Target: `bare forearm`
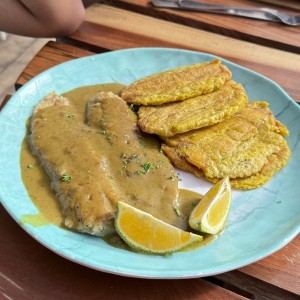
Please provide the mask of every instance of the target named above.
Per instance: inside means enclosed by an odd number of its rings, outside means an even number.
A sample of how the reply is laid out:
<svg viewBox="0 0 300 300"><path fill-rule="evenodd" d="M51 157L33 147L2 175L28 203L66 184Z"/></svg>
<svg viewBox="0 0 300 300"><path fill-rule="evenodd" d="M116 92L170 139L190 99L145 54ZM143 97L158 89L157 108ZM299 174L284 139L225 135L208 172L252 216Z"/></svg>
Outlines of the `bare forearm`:
<svg viewBox="0 0 300 300"><path fill-rule="evenodd" d="M76 0L16 0L0 0L0 30L3 31L22 35L51 37L52 36L59 36L69 34L76 30L83 20L84 16L84 8L81 0Z"/></svg>

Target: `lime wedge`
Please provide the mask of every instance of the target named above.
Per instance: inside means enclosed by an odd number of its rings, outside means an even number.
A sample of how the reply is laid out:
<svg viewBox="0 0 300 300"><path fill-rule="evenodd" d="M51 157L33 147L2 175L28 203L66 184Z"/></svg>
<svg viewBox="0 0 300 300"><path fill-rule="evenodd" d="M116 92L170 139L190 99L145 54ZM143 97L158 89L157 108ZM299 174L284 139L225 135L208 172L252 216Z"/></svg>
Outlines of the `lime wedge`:
<svg viewBox="0 0 300 300"><path fill-rule="evenodd" d="M203 197L191 213L189 219L189 225L194 229L203 233L216 234L223 230L225 226L226 220L229 212L231 200L231 187L228 176L213 186Z"/></svg>
<svg viewBox="0 0 300 300"><path fill-rule="evenodd" d="M197 242L202 241L203 237L189 232L184 231L176 227L170 225L158 219L147 213L125 203L118 201L118 209L115 221L115 226L116 230L120 236L129 246L138 251L154 254L160 254L164 255L173 253L184 249Z"/></svg>

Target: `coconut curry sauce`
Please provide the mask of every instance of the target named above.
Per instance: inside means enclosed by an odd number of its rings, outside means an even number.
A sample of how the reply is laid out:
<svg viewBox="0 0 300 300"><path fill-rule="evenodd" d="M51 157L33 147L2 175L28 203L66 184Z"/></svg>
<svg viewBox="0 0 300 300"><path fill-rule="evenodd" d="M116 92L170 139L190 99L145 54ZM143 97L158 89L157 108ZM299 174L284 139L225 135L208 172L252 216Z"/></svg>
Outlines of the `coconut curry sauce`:
<svg viewBox="0 0 300 300"><path fill-rule="evenodd" d="M147 212L168 223L183 229L188 229L188 216L195 203L202 197L186 191L178 192L178 181L177 176L169 161L161 152L159 148L159 143L155 138L142 134L136 126L136 116L128 107L126 103L118 103L113 100L102 101L100 106L95 102L91 102L88 115L86 113L88 101L101 91L112 91L118 95L123 88L121 84L106 84L82 87L63 94L70 101L70 105L62 106L54 106L43 109L39 116L39 123L43 122L35 133L35 147L42 150L47 149L47 154L42 157L48 161L48 177L40 164L39 159L31 154L31 150L26 140L22 144L21 157L22 177L30 197L40 211L40 216L23 216L22 221L35 225L42 225L47 223L62 224L68 228L97 235L104 235L87 227L88 221L97 222L102 218L110 217L110 209L112 221L117 201L121 200ZM97 199L104 190L105 196L101 196L106 205L107 215L103 214L101 204ZM63 197L49 188L51 183L54 187L59 185L59 191Z"/></svg>

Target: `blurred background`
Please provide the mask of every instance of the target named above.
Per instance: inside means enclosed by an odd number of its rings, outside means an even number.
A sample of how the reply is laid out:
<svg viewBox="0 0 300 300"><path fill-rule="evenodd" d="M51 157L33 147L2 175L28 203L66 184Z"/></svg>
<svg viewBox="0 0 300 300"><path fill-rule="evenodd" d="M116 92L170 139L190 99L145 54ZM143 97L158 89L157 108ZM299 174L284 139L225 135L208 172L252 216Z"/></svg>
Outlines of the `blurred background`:
<svg viewBox="0 0 300 300"><path fill-rule="evenodd" d="M4 98L7 94L11 94L15 91L14 87L14 83L22 71L28 63L41 48L50 39L41 39L25 37L9 34L1 33L0 44L0 104Z"/></svg>

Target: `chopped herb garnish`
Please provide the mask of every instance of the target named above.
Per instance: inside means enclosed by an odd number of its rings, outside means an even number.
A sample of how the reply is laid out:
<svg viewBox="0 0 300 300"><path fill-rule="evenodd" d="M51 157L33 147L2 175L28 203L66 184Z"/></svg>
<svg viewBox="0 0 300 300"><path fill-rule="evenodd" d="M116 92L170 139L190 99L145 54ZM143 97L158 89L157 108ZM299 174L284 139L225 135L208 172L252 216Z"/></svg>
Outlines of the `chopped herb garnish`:
<svg viewBox="0 0 300 300"><path fill-rule="evenodd" d="M76 116L72 114L68 114L67 117L70 118L74 118Z"/></svg>
<svg viewBox="0 0 300 300"><path fill-rule="evenodd" d="M137 154L133 154L130 156L130 160L136 159L140 156Z"/></svg>
<svg viewBox="0 0 300 300"><path fill-rule="evenodd" d="M127 158L127 155L124 153L123 152L120 156L121 159L123 160Z"/></svg>
<svg viewBox="0 0 300 300"><path fill-rule="evenodd" d="M139 158L139 155L137 154L131 154L130 156L126 155L128 154L122 153L120 157L122 161L122 163L126 165L131 161Z"/></svg>
<svg viewBox="0 0 300 300"><path fill-rule="evenodd" d="M177 216L180 217L181 215L181 213L178 207L174 206L173 207L173 208Z"/></svg>
<svg viewBox="0 0 300 300"><path fill-rule="evenodd" d="M144 170L145 174L146 174L152 169L154 169L154 167L152 163L148 162L149 163L145 163L141 165Z"/></svg>
<svg viewBox="0 0 300 300"><path fill-rule="evenodd" d="M95 133L100 134L106 134L106 131L104 130L97 130L97 132Z"/></svg>
<svg viewBox="0 0 300 300"><path fill-rule="evenodd" d="M179 176L181 175L178 173L177 176L178 181L182 181L182 180Z"/></svg>
<svg viewBox="0 0 300 300"><path fill-rule="evenodd" d="M125 172L126 176L130 177L138 173L133 171L127 170Z"/></svg>
<svg viewBox="0 0 300 300"><path fill-rule="evenodd" d="M138 199L138 195L136 194L132 194L131 197L132 200L137 200Z"/></svg>
<svg viewBox="0 0 300 300"><path fill-rule="evenodd" d="M112 175L108 175L106 176L110 179L114 179Z"/></svg>
<svg viewBox="0 0 300 300"><path fill-rule="evenodd" d="M29 169L33 169L34 165L32 164L27 164L27 168Z"/></svg>
<svg viewBox="0 0 300 300"><path fill-rule="evenodd" d="M71 182L72 176L65 174L63 174L61 178L62 180L62 181L70 183L68 182Z"/></svg>
<svg viewBox="0 0 300 300"><path fill-rule="evenodd" d="M149 162L143 163L141 163L141 160L139 154L134 154L128 155L124 153L123 152L120 156L120 157L122 161L122 169L127 176L139 175L143 174L147 174L150 170L155 169L154 165L153 164ZM133 163L133 162L138 166L142 169L135 171L127 169L129 167L129 163ZM123 171L120 172L123 173Z"/></svg>
<svg viewBox="0 0 300 300"><path fill-rule="evenodd" d="M199 201L195 202L194 201L191 205L192 207L196 207L198 205Z"/></svg>

